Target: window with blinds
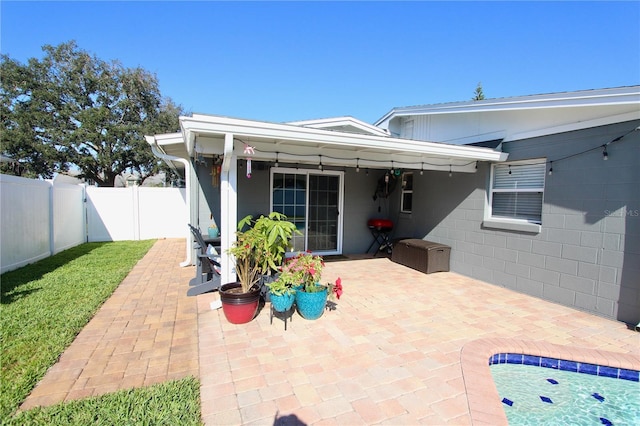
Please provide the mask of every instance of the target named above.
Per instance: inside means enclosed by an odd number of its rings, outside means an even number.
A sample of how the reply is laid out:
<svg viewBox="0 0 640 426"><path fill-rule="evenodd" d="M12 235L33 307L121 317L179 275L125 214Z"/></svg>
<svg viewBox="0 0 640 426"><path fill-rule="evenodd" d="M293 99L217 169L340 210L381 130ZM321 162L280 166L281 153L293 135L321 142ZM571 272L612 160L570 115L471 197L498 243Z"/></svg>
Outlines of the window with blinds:
<svg viewBox="0 0 640 426"><path fill-rule="evenodd" d="M491 217L497 219L515 219L537 224L541 224L541 218L545 178L546 160L533 163L518 163L498 164L493 166L492 171L491 203Z"/></svg>

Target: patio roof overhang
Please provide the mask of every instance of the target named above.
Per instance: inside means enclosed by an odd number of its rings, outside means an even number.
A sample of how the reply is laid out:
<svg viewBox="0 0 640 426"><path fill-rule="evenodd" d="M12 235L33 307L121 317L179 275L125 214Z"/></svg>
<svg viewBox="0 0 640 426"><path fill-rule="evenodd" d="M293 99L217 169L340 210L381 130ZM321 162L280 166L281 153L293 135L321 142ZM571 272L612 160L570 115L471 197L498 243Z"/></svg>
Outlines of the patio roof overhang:
<svg viewBox="0 0 640 426"><path fill-rule="evenodd" d="M306 127L304 122L284 124L233 118L214 115L194 114L190 117L180 117L183 147L169 147L165 142L175 143L179 140L168 135L159 135L158 143L163 146L166 152L191 157L225 154L225 135L233 135L233 154L240 158L250 158L255 161L284 162L342 167L379 168L396 167L419 170L437 170L459 172L475 172L477 161L497 162L506 161L508 154L488 148L454 145L395 138L364 128L361 133L331 130L326 128ZM245 154L245 144L253 148L253 154Z"/></svg>

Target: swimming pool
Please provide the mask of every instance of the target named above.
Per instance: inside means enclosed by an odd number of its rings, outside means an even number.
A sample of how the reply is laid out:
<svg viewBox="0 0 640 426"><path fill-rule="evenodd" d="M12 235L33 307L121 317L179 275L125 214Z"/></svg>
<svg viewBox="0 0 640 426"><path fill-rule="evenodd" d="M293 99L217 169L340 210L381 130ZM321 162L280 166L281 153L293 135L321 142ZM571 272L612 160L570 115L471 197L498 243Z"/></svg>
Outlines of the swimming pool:
<svg viewBox="0 0 640 426"><path fill-rule="evenodd" d="M490 358L490 370L497 388L504 410L510 425L570 424L575 425L617 425L640 424L640 373L636 371L544 357L519 354L499 353Z"/></svg>

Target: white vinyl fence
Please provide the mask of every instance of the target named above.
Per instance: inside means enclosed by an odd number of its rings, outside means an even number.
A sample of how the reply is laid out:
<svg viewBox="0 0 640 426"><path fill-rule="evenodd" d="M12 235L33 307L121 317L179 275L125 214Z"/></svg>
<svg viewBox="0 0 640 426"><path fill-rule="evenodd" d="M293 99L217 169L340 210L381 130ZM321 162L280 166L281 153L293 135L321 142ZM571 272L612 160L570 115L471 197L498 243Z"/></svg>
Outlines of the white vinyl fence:
<svg viewBox="0 0 640 426"><path fill-rule="evenodd" d="M152 239L157 238L182 238L188 236L188 213L184 188L151 188L143 187L115 188L100 188L0 175L0 269L1 273L29 264L85 242Z"/></svg>
<svg viewBox="0 0 640 426"><path fill-rule="evenodd" d="M87 187L87 208L88 242L99 241L138 240L161 238L180 238L188 235L187 218L186 193L184 188L161 188L132 186L125 188L109 188Z"/></svg>

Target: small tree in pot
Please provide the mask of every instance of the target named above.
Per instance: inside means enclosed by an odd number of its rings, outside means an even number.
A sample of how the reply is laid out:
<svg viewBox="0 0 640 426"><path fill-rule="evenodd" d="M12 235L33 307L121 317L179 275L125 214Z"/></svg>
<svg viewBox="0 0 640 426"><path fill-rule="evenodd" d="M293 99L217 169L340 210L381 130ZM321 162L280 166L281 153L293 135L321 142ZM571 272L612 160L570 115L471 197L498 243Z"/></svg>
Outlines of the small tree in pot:
<svg viewBox="0 0 640 426"><path fill-rule="evenodd" d="M236 234L236 241L228 251L235 259L238 282L222 285L220 291L223 309L228 320L233 323L249 322L257 311L261 288L260 285L263 275L270 275L272 271L277 270L283 259L291 237L297 231L294 224L286 220L286 216L273 211L269 216L262 216L254 221L252 216L247 216L239 222ZM243 319L230 317L228 312L241 310L242 305ZM255 306L251 314L251 307Z"/></svg>

